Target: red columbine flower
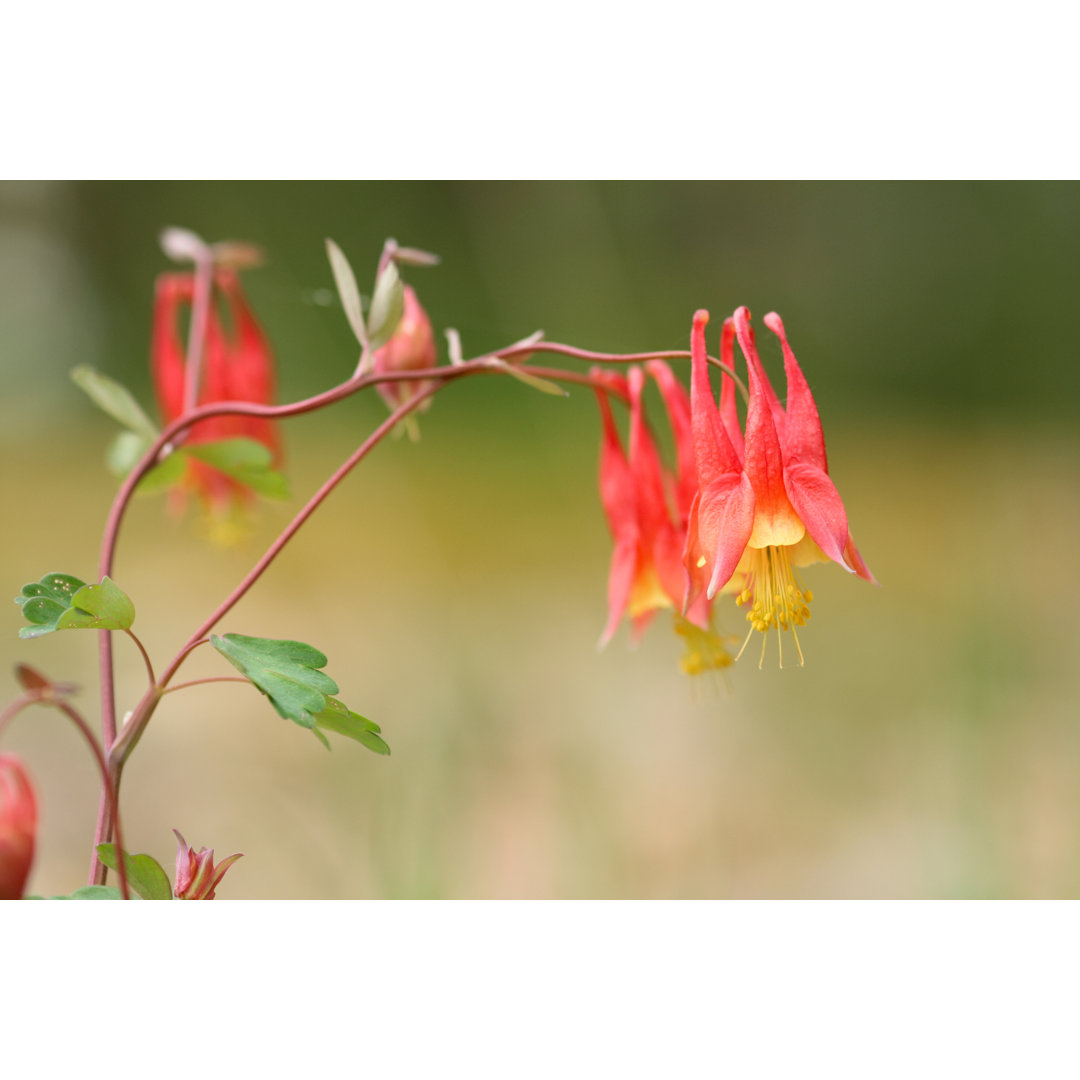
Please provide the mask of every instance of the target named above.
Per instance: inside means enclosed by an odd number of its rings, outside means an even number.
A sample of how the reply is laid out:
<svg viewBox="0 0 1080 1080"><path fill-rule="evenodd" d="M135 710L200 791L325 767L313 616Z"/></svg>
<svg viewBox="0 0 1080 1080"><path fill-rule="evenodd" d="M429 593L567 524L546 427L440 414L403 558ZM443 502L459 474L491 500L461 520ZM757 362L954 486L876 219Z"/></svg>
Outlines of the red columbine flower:
<svg viewBox="0 0 1080 1080"><path fill-rule="evenodd" d="M211 900L215 898L215 891L229 867L241 857L241 853L232 855L215 866L213 859L213 850L201 849L196 853L186 842L181 834L174 829L178 844L175 873L174 898L186 900Z"/></svg>
<svg viewBox="0 0 1080 1080"><path fill-rule="evenodd" d="M812 593L804 588L794 568L829 559L869 580L874 580L852 543L843 504L827 472L823 434L814 400L784 334L782 322L774 313L766 316L766 324L782 339L788 387L787 408L782 406L766 376L756 349L748 309L740 306L731 322L748 363L749 395L744 444L740 447L733 393L722 397L718 410L709 384L704 335L709 313L699 310L694 317L692 340L692 420L700 491L690 522L685 559L691 579L690 598L704 590L710 599L720 590L737 593L737 604L748 604L751 630L794 629L807 621ZM722 347L730 350L731 331L726 322Z"/></svg>
<svg viewBox="0 0 1080 1080"><path fill-rule="evenodd" d="M274 395L274 374L271 350L249 307L235 270L219 269L214 274L214 296L209 315L203 356L201 384L197 399L199 406L234 400L270 405ZM184 410L186 379L186 349L178 324L181 311L193 303L194 279L193 273L170 273L159 276L156 289L152 346L152 365L156 391L165 424L177 419ZM239 437L251 438L269 448L277 462L281 456L280 438L271 420L257 417L214 417L192 426L185 438L185 444L192 445ZM236 503L250 499L250 489L203 463L190 461L182 488L197 491L206 505L220 516ZM226 333L217 308L219 299L228 311L231 328Z"/></svg>
<svg viewBox="0 0 1080 1080"><path fill-rule="evenodd" d="M660 608L676 610L676 631L687 641L687 652L680 663L685 671L694 674L728 665L731 661L723 642L711 629L711 602L703 596L682 616L686 577L682 562L688 512L693 498L694 460L689 435L690 411L685 392L665 364L656 363L649 370L659 384L675 436L678 470L674 475L663 464L645 418L643 399L645 376L640 368L631 368L627 377L593 371L595 376L630 405L629 456L623 451L606 392L597 389L603 429L600 471L601 499L615 543L609 578L609 618L600 642L601 647L611 639L624 613L630 618L635 641Z"/></svg>
<svg viewBox="0 0 1080 1080"><path fill-rule="evenodd" d="M429 317L409 285L403 288L404 310L396 331L388 342L374 352L372 362L372 371L377 374L424 370L436 366L437 358L433 331ZM377 383L377 390L392 411L431 386L429 381L403 381ZM422 411L430 405L430 399L418 407Z"/></svg>
<svg viewBox="0 0 1080 1080"><path fill-rule="evenodd" d="M16 900L22 897L33 859L37 816L35 799L29 779L19 759L12 755L0 755L0 900Z"/></svg>

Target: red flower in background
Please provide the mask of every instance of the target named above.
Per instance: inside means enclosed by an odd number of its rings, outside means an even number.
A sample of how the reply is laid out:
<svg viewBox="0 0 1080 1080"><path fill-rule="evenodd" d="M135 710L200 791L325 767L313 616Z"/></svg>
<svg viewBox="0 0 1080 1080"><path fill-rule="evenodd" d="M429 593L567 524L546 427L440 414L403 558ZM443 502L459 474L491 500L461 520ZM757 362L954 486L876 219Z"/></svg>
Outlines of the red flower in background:
<svg viewBox="0 0 1080 1080"><path fill-rule="evenodd" d="M37 817L36 804L30 781L19 759L12 755L0 755L0 900L16 900L22 897L33 860Z"/></svg>
<svg viewBox="0 0 1080 1080"><path fill-rule="evenodd" d="M235 400L270 405L274 395L273 354L249 307L236 271L218 268L214 276L214 299L210 306L202 364L202 377L197 398L198 406ZM191 273L169 273L158 277L153 321L152 366L156 392L164 421L168 424L183 414L187 376L186 347L179 326L181 312L192 307L196 277ZM269 448L277 465L282 451L276 426L266 417L212 417L193 426L183 440L187 446L240 437L254 440ZM250 489L202 462L190 460L181 490L196 491L209 508L219 514L250 498ZM230 317L228 331L223 325L216 301L220 301Z"/></svg>
<svg viewBox="0 0 1080 1080"><path fill-rule="evenodd" d="M612 638L624 613L631 621L633 638L637 640L658 610L668 608L675 612L675 629L687 642L687 651L680 664L691 675L726 666L732 661L721 638L711 630L711 601L702 595L682 616L687 581L682 561L688 517L696 488L693 449L690 434L690 401L666 364L655 362L648 369L660 388L675 439L677 468L674 473L663 464L645 417L644 400L645 373L639 368L631 368L627 378L594 370L594 377L608 385L612 394L630 403L629 454L624 453L606 391L597 390L603 429L600 470L601 499L615 544L608 585L608 621L600 641L601 648Z"/></svg>

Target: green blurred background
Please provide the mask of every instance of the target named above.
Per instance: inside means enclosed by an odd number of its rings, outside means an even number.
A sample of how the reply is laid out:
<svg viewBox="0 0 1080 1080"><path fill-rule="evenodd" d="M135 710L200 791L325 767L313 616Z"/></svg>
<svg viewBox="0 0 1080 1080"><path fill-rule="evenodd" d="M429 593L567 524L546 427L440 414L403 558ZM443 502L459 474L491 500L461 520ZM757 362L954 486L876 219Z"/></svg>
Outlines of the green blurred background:
<svg viewBox="0 0 1080 1080"><path fill-rule="evenodd" d="M345 701L381 723L394 755L384 760L340 739L331 755L242 685L196 688L165 700L126 772L123 803L129 846L172 865L174 825L194 844L247 853L222 886L221 897L1073 897L1080 894L1080 734L1076 540L1080 527L1079 367L1067 321L1080 287L1080 188L1073 184L236 183L0 184L0 332L3 564L10 593L49 570L94 576L101 527L115 486L101 462L113 428L66 378L70 367L87 362L124 381L149 405L148 347L153 276L167 267L155 239L166 224L264 245L271 261L245 277L250 299L277 353L282 401L316 393L351 372L357 352L333 295L322 238L335 237L368 282L385 236L441 253L442 267L409 274L437 328L458 327L468 356L544 328L549 338L603 351L686 348L694 309L780 311L823 415L832 469L863 553L883 585L877 590L827 565L808 569L815 617L801 637L808 665L776 670L774 644L762 672L749 654L724 680L693 683L677 671L679 644L662 618L632 652L624 631L599 655L610 543L596 497L597 414L586 390L555 400L504 379L476 379L450 387L422 420L422 442L388 441L349 479L221 629L311 641L326 652ZM247 543L224 551L208 546L195 519L170 520L159 497L137 500L120 547L116 577L139 607L137 628L160 665L245 571L305 497L386 413L374 394L289 423L285 435L294 502L261 505ZM26 757L40 789L42 824L32 892L67 892L84 881L98 788L86 749L58 714L25 713L3 742ZM0 625L3 671L19 658L84 686L81 701L97 725L95 641L77 633L20 643L14 603ZM129 708L141 688L140 659L119 640L119 698ZM220 658L203 649L186 668L187 677L225 673ZM782 384L779 350L762 330L767 365ZM733 634L745 625L734 607L723 609Z"/></svg>

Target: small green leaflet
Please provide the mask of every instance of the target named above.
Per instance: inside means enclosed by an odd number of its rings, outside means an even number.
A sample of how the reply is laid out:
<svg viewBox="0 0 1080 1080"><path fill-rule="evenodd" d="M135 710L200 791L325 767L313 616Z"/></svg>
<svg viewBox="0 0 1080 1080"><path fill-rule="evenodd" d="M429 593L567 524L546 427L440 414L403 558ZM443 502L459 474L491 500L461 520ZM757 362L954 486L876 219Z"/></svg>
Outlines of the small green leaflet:
<svg viewBox="0 0 1080 1080"><path fill-rule="evenodd" d="M133 623L136 614L131 599L106 576L100 584L87 584L72 575L52 573L45 575L39 582L26 584L14 601L21 607L24 616L32 626L20 628L19 636L25 640L63 629L92 629L127 630Z"/></svg>
<svg viewBox="0 0 1080 1080"><path fill-rule="evenodd" d="M177 453L186 454L214 468L263 496L272 499L287 499L289 495L288 483L285 477L271 467L273 456L268 447L253 439L238 437L219 441L189 446Z"/></svg>
<svg viewBox="0 0 1080 1080"><path fill-rule="evenodd" d="M143 854L132 856L124 852L123 856L129 889L146 900L171 900L173 896L172 887L165 872L158 862L149 855ZM118 871L117 848L112 844L100 844L97 848L99 859L109 870Z"/></svg>
<svg viewBox="0 0 1080 1080"><path fill-rule="evenodd" d="M211 644L267 697L280 715L311 731L329 749L329 743L323 731L332 731L359 742L374 753L390 754L389 746L379 737L379 725L352 711L333 696L338 692L338 685L321 670L327 663L326 655L313 647L298 641L255 638L237 634L210 637Z"/></svg>

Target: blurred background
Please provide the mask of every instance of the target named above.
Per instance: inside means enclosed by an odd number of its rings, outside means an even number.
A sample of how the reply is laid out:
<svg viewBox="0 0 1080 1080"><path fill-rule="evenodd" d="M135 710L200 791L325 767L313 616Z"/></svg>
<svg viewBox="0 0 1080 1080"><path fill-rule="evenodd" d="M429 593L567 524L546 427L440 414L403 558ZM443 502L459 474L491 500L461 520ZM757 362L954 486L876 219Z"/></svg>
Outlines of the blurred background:
<svg viewBox="0 0 1080 1080"><path fill-rule="evenodd" d="M542 328L550 339L608 352L687 348L692 311L704 305L717 322L739 304L780 312L822 412L833 474L863 554L883 586L874 589L830 564L807 569L815 615L801 638L807 666L777 670L774 643L760 672L754 649L722 679L693 681L678 671L679 643L662 617L633 651L624 631L600 654L610 542L597 497L598 415L587 390L556 400L505 379L471 379L446 389L422 419L422 442L387 441L346 481L220 630L309 641L325 652L344 701L380 723L394 753L387 760L339 738L330 754L245 685L202 686L165 699L124 775L127 846L173 866L172 827L220 854L246 853L219 891L220 898L1076 897L1080 892L1080 676L1076 553L1080 522L1080 373L1069 315L1080 289L1080 187L1074 184L566 183L7 183L0 185L0 489L5 523L0 548L9 594L50 570L94 577L101 530L115 486L102 461L116 425L93 409L66 373L85 362L124 382L152 409L148 349L154 276L168 267L156 239L167 224L264 246L269 264L244 276L249 299L277 354L281 401L305 397L347 377L358 358L323 256L326 235L344 247L365 289L386 236L442 254L440 268L408 272L438 332L457 326L468 357ZM173 521L159 496L136 500L120 544L115 578L137 603L137 629L160 666L251 565L312 490L386 414L373 393L285 427L291 504L258 504L247 541L224 551L208 544L196 515ZM98 787L87 749L59 714L38 710L15 721L2 748L23 754L37 781L42 822L31 892L68 892L85 882ZM95 638L69 633L21 643L19 609L9 603L0 619L0 675L12 697L18 659L83 686L79 701L97 726ZM141 693L141 659L117 641L120 710ZM229 673L220 657L200 649L185 668L186 678ZM767 367L782 386L780 349L759 329ZM720 609L734 635L746 625L734 605Z"/></svg>

